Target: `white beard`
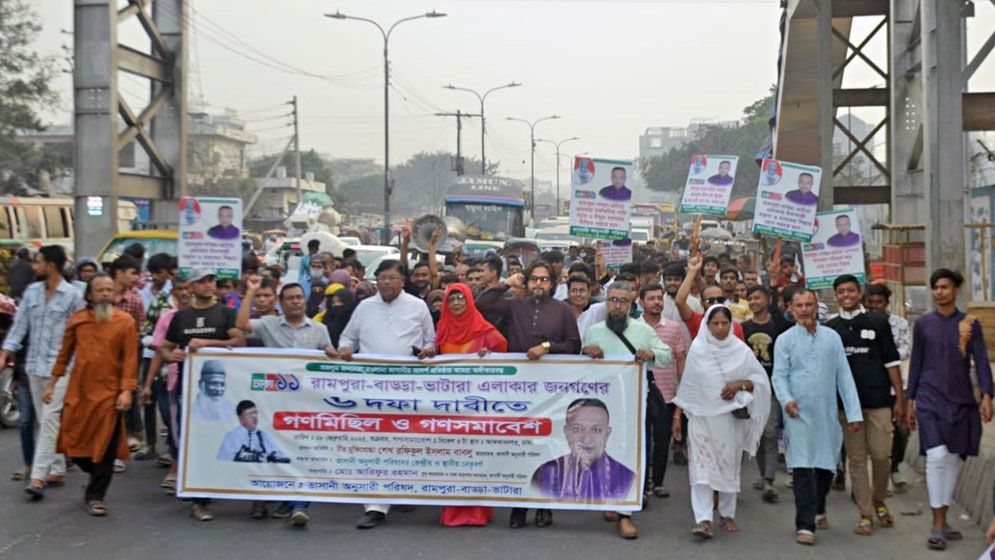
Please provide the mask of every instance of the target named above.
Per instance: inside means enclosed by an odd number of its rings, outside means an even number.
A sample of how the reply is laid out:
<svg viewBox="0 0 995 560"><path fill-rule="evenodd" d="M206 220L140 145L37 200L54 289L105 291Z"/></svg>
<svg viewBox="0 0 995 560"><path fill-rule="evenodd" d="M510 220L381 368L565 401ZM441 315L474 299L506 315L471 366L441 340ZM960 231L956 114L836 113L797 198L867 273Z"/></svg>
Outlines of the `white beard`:
<svg viewBox="0 0 995 560"><path fill-rule="evenodd" d="M97 322L105 322L111 319L113 315L114 308L112 304L95 304L93 308L94 315Z"/></svg>

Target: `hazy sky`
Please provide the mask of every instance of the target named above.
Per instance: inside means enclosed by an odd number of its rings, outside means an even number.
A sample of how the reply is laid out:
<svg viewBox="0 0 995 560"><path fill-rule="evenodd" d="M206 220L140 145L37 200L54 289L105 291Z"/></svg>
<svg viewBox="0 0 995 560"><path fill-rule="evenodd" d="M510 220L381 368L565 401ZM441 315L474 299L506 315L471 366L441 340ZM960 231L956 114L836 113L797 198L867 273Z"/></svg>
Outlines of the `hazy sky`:
<svg viewBox="0 0 995 560"><path fill-rule="evenodd" d="M482 90L515 80L525 86L497 92L487 98L487 158L500 161L502 175L528 177L528 126L503 120L507 115L531 120L554 113L564 118L538 124L536 137L557 140L577 135L581 140L564 144L563 152L622 158L638 156L638 137L648 126L686 125L693 120L739 119L743 107L766 94L776 79L779 7L778 0L636 0L632 1L452 0L435 2L371 0L193 0L189 19L191 59L190 98L201 97L215 111L228 107L238 109L261 138L256 153L278 150L290 134L277 105L297 94L301 106L301 146L340 157L383 158L383 110L382 37L370 23L323 18L334 10L387 23L434 9L449 15L445 18L416 20L399 25L389 41L394 89L391 93L391 159L394 164L419 151L455 150L455 119L432 116L436 111L479 111L474 95L442 89L447 83ZM45 28L38 48L56 55L72 38L59 30L72 30L72 3L65 0L35 0ZM995 29L995 8L979 2L978 17L969 24L969 43L975 45L986 39L973 29ZM538 179L553 180L555 161L552 145L538 144L536 164ZM479 156L480 119L464 120L464 148L466 155ZM54 125L71 119L71 83L67 75L60 82L64 110L48 115ZM976 83L995 90L995 62L980 70ZM131 98L147 89L140 80L127 75L120 84ZM277 66L289 65L320 78L274 69L246 56ZM133 25L121 28L123 40L140 36ZM864 72L853 71L852 77L875 81Z"/></svg>

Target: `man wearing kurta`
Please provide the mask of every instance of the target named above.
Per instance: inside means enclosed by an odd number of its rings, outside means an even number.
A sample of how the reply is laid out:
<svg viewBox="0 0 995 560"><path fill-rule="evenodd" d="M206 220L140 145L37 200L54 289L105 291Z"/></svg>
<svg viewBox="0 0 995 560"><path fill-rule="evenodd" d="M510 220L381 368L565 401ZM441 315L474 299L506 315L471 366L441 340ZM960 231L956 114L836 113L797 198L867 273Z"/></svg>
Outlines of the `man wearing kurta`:
<svg viewBox="0 0 995 560"><path fill-rule="evenodd" d="M510 290L520 290L524 278L528 298L524 299L506 299L500 296L478 301L478 308L485 316L502 318L507 330L508 351L526 353L529 360L538 360L545 354L577 354L581 348L581 339L573 313L567 304L555 299L553 295L557 280L553 265L541 260L531 262L525 273L511 275L503 285L495 290L502 296ZM521 528L525 525L527 512L526 508L513 508L509 522L512 528ZM552 510L540 507L536 512L535 522L537 527L549 527L552 523Z"/></svg>
<svg viewBox="0 0 995 560"><path fill-rule="evenodd" d="M949 540L957 540L962 536L947 524L946 519L964 457L978 455L982 429L981 423L991 421L993 385L992 374L980 324L976 318L956 309L956 301L963 278L959 272L939 268L931 275L930 284L937 310L915 321L907 394L909 401L907 419L911 429L917 424L920 440L920 454L926 456L926 479L930 505L933 515L933 527L927 541L929 548L943 550ZM970 367L972 359L977 373L978 385L982 398L979 412L970 377Z"/></svg>
<svg viewBox="0 0 995 560"><path fill-rule="evenodd" d="M590 327L583 339L583 353L593 358L602 358L606 355L633 355L637 361L647 362L659 368L664 368L672 363L671 349L662 342L652 327L641 321L632 320L629 316L630 309L637 296L635 288L626 281L616 281L609 289L606 302L607 314L606 319ZM621 536L628 539L637 538L639 534L628 512L618 512L618 530ZM615 516L607 514L609 518Z"/></svg>
<svg viewBox="0 0 995 560"><path fill-rule="evenodd" d="M135 321L129 314L115 307L116 290L114 280L100 273L91 279L85 297L90 305L71 317L66 328L62 346L53 369L44 397L46 401L51 400L57 380L65 375L70 362L75 356L75 364L65 397L57 450L71 458L81 469L90 474L90 481L85 490L86 508L91 515L106 515L103 500L112 478L114 458L127 460L129 452L122 413L131 407L133 391L137 389L138 342Z"/></svg>
<svg viewBox="0 0 995 560"><path fill-rule="evenodd" d="M772 382L778 401L784 404L784 436L787 446L786 461L793 474L796 511L796 542L808 545L814 544L815 528L828 528L825 499L839 458L843 437L837 410L837 392L842 401L849 430L858 431L863 418L857 391L840 337L834 330L816 324L817 300L814 292L801 288L792 298L791 310L797 324L779 336L776 346Z"/></svg>

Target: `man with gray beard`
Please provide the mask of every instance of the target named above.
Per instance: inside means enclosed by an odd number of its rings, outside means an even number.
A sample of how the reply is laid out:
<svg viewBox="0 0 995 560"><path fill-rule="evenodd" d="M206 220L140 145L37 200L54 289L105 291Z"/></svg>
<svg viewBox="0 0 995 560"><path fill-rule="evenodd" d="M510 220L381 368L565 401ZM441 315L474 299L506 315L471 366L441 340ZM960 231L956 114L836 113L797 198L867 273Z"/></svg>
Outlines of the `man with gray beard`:
<svg viewBox="0 0 995 560"><path fill-rule="evenodd" d="M607 355L631 355L635 361L647 362L659 368L667 367L672 361L672 351L656 334L655 330L644 322L630 318L630 312L637 296L637 292L632 284L621 280L614 283L609 287L606 302L607 313L605 321L597 323L589 328L583 339L583 354L595 359L602 359ZM629 512L605 512L605 520L616 522L619 535L626 539L634 539L638 537L638 531Z"/></svg>
<svg viewBox="0 0 995 560"><path fill-rule="evenodd" d="M72 315L66 327L62 345L44 392L43 401L48 405L53 399L57 383L67 372L71 360L76 359L65 395L61 427L57 442L57 451L64 454L91 477L85 491L86 512L94 516L104 516L107 512L103 502L114 472L114 459L128 459L129 453L122 414L131 408L133 391L137 389L138 342L135 321L130 315L114 306L117 296L115 282L108 275L101 273L92 277L88 283L85 296L88 306Z"/></svg>

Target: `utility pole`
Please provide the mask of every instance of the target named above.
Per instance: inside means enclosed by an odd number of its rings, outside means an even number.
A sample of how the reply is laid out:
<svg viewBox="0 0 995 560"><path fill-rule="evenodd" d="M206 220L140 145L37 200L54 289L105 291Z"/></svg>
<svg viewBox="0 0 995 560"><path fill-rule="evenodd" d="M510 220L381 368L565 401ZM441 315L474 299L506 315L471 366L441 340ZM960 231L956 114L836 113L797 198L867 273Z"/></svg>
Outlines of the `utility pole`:
<svg viewBox="0 0 995 560"><path fill-rule="evenodd" d="M257 181L256 189L253 194L243 208L243 219L248 218L254 206L265 188L266 181L272 176L293 147L295 158L295 171L298 206L302 201L301 166L299 144L298 109L296 94L287 104L292 105L292 112L283 116L292 116L293 134L280 154L273 162L264 177Z"/></svg>
<svg viewBox="0 0 995 560"><path fill-rule="evenodd" d="M457 124L457 156L455 170L458 177L464 175L464 168L461 145L462 118L469 118L482 116L478 114L465 113L459 110L454 113L436 113L435 116L446 117L455 117Z"/></svg>
<svg viewBox="0 0 995 560"><path fill-rule="evenodd" d="M481 94L475 90L469 88L459 87L450 84L442 87L451 90L464 91L472 93L478 98L480 105L481 131L481 176L486 176L486 158L485 151L486 121L484 115L484 103L488 95L495 91L508 88L520 87L522 84L515 82L510 83L492 88Z"/></svg>
<svg viewBox="0 0 995 560"><path fill-rule="evenodd" d="M294 148L295 152L295 168L297 199L298 208L303 201L301 177L301 162L300 153L299 130L298 109L297 96L295 95L291 102L293 109Z"/></svg>

